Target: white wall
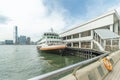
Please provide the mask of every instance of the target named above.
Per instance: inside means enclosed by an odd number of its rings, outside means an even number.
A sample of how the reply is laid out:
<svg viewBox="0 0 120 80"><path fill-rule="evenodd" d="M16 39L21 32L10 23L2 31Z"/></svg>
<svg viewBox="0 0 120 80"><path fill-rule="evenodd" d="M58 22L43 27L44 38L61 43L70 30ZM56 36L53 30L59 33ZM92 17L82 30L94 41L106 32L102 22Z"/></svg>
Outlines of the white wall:
<svg viewBox="0 0 120 80"><path fill-rule="evenodd" d="M70 30L64 33L60 34L61 37L73 34L78 33L89 30L101 27L113 24L114 19L112 18L114 18L112 13L111 15L110 13L110 15L100 18L98 18L98 19L93 21L86 24L84 24L76 28Z"/></svg>
<svg viewBox="0 0 120 80"><path fill-rule="evenodd" d="M89 37L85 37L73 39L63 40L66 42L73 42L86 41L91 41L93 39L92 36L87 36Z"/></svg>

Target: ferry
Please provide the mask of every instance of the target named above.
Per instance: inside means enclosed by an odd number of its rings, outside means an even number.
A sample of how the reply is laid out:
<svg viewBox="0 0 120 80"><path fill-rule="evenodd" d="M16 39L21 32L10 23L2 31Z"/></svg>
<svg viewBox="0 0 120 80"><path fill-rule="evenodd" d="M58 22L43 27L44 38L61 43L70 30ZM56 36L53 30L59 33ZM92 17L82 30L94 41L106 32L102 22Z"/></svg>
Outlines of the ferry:
<svg viewBox="0 0 120 80"><path fill-rule="evenodd" d="M53 51L51 52L55 51L59 51L59 52L65 49L66 47L65 41L64 43L63 41L59 36L58 34L52 31L50 32L45 32L40 40L38 41L37 45L37 49L41 51L49 51L49 52Z"/></svg>

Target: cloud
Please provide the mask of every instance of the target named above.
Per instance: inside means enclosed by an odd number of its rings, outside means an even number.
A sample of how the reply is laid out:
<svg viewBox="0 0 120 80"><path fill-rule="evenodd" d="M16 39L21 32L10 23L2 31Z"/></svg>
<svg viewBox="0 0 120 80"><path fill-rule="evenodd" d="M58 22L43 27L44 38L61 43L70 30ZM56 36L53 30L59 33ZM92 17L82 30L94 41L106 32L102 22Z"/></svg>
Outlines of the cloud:
<svg viewBox="0 0 120 80"><path fill-rule="evenodd" d="M68 22L66 18L65 19L66 15L66 11L67 12L64 8L60 8L60 6L59 6L54 3L53 4L53 5L44 4L46 3L42 0L0 0L0 12L6 16L7 16L12 20L7 24L6 25L6 29L4 29L4 31L6 30L7 31L7 27L11 28L13 29L8 31L9 32L15 33L14 32L14 26L16 26L17 24L19 31L19 35L24 35L32 37L32 40L38 40L43 32L48 31L51 27L57 32L58 32L66 26ZM10 34L9 36L14 37L13 35L15 34ZM1 31L2 33L6 34L5 32ZM1 26L3 26L2 24ZM7 39L7 38L4 38L6 39ZM6 37L8 36L5 36Z"/></svg>
<svg viewBox="0 0 120 80"><path fill-rule="evenodd" d="M108 9L109 11L115 9L118 13L120 16L120 3L117 4L113 6Z"/></svg>
<svg viewBox="0 0 120 80"><path fill-rule="evenodd" d="M0 15L0 24L6 24L8 22L8 18L2 15Z"/></svg>
<svg viewBox="0 0 120 80"><path fill-rule="evenodd" d="M42 33L50 30L51 28L51 26L54 30L54 31L59 33L67 30L73 27L79 26L81 22L84 22L96 17L100 15L113 7L113 8L117 8L118 11L120 11L120 7L119 9L120 4L115 4L119 2L115 1L107 2L105 0L95 1L97 0L92 0L84 1L84 8L81 8L82 6L76 3L76 5L80 6L80 9L77 9L76 8L76 12L78 11L77 10L82 10L80 11L77 12L79 12L79 14L75 13L73 14L70 10L75 8L75 6L71 4L71 8L72 9L68 10L68 6L66 9L66 5L62 6L62 3L59 2L61 1L56 0L0 0L0 15L3 15L0 20L1 23L8 23L6 24L0 24L0 33L2 33L2 36L1 34L0 39L9 39L13 39L14 31L14 26L16 26L17 24L19 31L19 35L24 35L29 36L35 41L39 39ZM9 33L9 37L5 35ZM81 9L85 9L86 10L83 10ZM81 0L80 2L82 3ZM6 16L8 17L3 17ZM10 20L7 19L9 18ZM3 37L4 35L4 38Z"/></svg>

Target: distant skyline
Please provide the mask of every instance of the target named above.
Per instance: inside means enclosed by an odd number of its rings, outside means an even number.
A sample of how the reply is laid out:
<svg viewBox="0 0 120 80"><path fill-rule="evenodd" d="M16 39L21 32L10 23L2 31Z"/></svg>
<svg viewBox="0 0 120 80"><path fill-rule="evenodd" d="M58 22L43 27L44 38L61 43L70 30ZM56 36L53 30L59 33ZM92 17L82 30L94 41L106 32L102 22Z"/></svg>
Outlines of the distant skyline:
<svg viewBox="0 0 120 80"><path fill-rule="evenodd" d="M42 33L43 33L50 30L52 27L54 31L59 33L67 30L73 27L75 27L81 23L87 21L100 15L104 13L113 9L116 9L120 15L120 1L118 0L0 0L0 41L3 41L7 39L14 39L14 27L17 26L18 26L19 31L18 32L19 34L17 35L23 35L30 36L33 41L38 41L36 40L40 39Z"/></svg>

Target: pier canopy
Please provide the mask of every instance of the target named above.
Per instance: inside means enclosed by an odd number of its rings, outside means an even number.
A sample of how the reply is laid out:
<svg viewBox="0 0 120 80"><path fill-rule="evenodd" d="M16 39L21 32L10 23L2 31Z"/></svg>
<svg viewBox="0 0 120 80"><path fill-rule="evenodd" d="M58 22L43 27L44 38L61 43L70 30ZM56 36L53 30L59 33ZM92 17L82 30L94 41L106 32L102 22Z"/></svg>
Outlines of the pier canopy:
<svg viewBox="0 0 120 80"><path fill-rule="evenodd" d="M113 32L108 29L98 29L94 31L103 39L108 39L115 38L119 38L120 36L117 34Z"/></svg>

